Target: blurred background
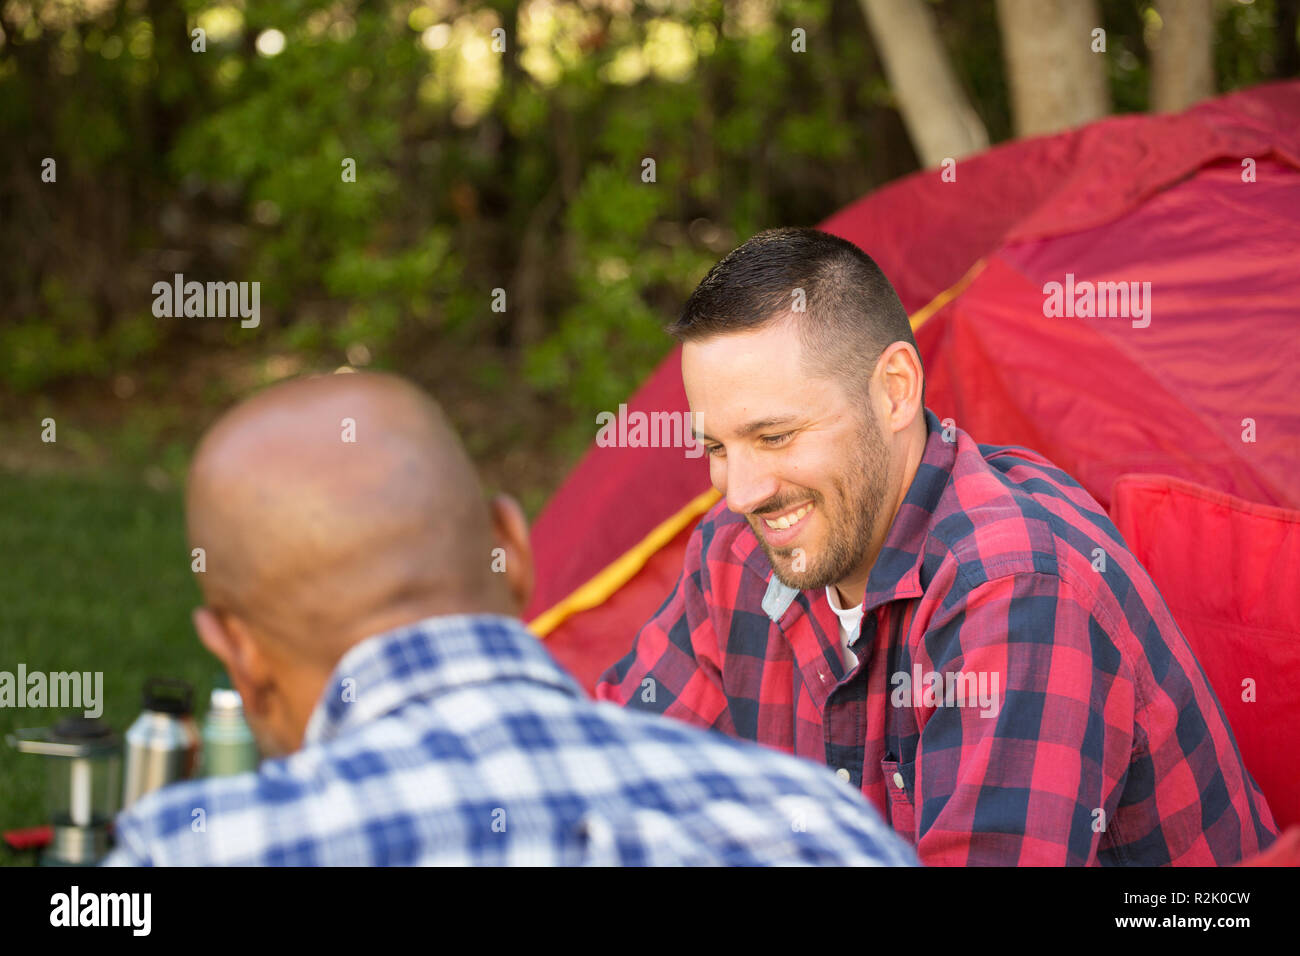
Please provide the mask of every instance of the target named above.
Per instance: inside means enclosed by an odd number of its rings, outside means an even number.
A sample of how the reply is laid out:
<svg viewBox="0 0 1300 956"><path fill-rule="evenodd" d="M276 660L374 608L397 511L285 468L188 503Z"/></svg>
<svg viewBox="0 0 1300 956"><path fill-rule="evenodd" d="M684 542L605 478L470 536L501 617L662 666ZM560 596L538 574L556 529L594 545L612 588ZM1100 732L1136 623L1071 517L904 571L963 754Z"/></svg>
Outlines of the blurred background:
<svg viewBox="0 0 1300 956"><path fill-rule="evenodd" d="M1179 110L1203 98L1300 73L1296 0L734 0L727 2L540 0L518 3L133 0L0 0L0 670L105 670L105 719L121 731L138 710L140 680L154 672L190 679L203 701L217 672L188 625L196 599L181 519L180 489L189 455L201 430L232 401L284 376L349 367L399 370L427 387L445 404L491 488L513 492L533 517L595 434L597 412L615 409L671 348L661 330L711 264L757 230L780 225L812 225L885 182L1016 137L1056 132L1112 113ZM154 317L152 283L178 273L197 281L260 281L260 326L246 329L236 320ZM9 748L0 745L0 830L41 823L42 777ZM52 721L50 715L0 708L0 731ZM58 441L42 441L44 419L55 419Z"/></svg>

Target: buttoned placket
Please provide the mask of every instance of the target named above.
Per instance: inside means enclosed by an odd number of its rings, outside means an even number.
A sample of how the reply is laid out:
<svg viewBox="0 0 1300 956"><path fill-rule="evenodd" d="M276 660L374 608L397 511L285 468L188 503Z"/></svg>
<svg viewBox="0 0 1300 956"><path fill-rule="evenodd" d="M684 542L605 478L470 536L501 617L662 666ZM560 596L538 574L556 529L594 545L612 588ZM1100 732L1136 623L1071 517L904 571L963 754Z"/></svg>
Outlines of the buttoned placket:
<svg viewBox="0 0 1300 956"><path fill-rule="evenodd" d="M857 637L849 644L859 662L836 685L829 693L823 711L824 743L828 765L845 764L836 768L836 777L860 790L863 783L863 768L866 728L860 719L854 716L854 704L865 701L867 694L868 665L877 622L875 612L867 612L859 624ZM835 742L852 740L851 758L845 761L845 751L850 745ZM866 713L863 707L858 713Z"/></svg>

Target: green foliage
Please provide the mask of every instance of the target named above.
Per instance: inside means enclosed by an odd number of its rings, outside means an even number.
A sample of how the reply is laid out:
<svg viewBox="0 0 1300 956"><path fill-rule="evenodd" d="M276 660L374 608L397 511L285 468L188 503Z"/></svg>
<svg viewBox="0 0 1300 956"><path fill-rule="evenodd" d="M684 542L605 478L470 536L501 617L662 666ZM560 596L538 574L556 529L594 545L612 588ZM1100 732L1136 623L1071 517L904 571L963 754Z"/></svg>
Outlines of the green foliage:
<svg viewBox="0 0 1300 956"><path fill-rule="evenodd" d="M747 234L776 224L810 224L915 164L858 5L827 0L631 5L624 13L572 0L552 4L383 2L341 6L330 0L267 0L239 5L184 0L169 5L110 3L92 16L66 5L0 5L0 136L6 144L11 188L0 246L0 288L7 311L0 329L0 386L31 393L71 379L105 378L173 351L295 352L308 364L340 364L351 349L395 369L421 368L469 343L490 347L494 372L477 376L449 360L438 367L485 391L521 388L571 414L576 432L555 437L566 448L588 433L589 411L614 407L670 347L660 330L710 263ZM994 3L930 2L955 70L996 142L1012 134ZM147 289L176 270L198 279L260 281L263 318L256 333L217 320L154 320ZM1220 86L1229 90L1269 76L1275 0L1222 5L1215 54ZM1152 12L1146 0L1101 0L1115 110L1144 110L1149 77L1143 35ZM58 185L37 181L47 155L59 161ZM258 48L270 28L284 32L284 49ZM508 37L504 56L487 46L496 26ZM505 314L489 308L497 287L510 296ZM196 26L208 30L206 52L190 49ZM807 53L791 51L794 29L804 31ZM641 180L646 158L656 161L656 181ZM341 176L346 160L355 161L355 183Z"/></svg>
<svg viewBox="0 0 1300 956"><path fill-rule="evenodd" d="M1276 0L1255 0L1251 3L1235 2L1226 6L1221 17L1217 20L1214 44L1215 75L1221 78L1221 89L1229 90L1247 87L1273 78ZM1292 42L1300 42L1300 38L1292 37Z"/></svg>
<svg viewBox="0 0 1300 956"><path fill-rule="evenodd" d="M103 335L95 335L91 328L92 309L75 292L57 279L50 279L44 288L42 300L46 307L43 313L0 327L0 381L20 391L35 391L50 380L80 376L102 376L153 351L159 338L155 323L148 313L125 316L110 325Z"/></svg>

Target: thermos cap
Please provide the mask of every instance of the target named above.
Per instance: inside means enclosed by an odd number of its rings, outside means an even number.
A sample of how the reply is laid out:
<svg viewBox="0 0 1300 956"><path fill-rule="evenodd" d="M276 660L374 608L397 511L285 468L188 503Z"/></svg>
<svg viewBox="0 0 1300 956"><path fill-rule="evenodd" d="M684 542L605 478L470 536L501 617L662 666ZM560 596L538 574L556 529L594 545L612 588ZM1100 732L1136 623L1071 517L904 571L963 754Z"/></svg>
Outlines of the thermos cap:
<svg viewBox="0 0 1300 956"><path fill-rule="evenodd" d="M210 708L214 710L227 711L242 711L242 701L238 692L229 688L218 687L213 689L210 696Z"/></svg>
<svg viewBox="0 0 1300 956"><path fill-rule="evenodd" d="M112 730L103 720L93 718L70 716L62 719L54 726L52 737L60 742L77 742L98 740L111 736Z"/></svg>
<svg viewBox="0 0 1300 956"><path fill-rule="evenodd" d="M190 716L193 712L193 689L186 681L173 678L150 678L145 682L142 697L142 706L146 710L180 716Z"/></svg>

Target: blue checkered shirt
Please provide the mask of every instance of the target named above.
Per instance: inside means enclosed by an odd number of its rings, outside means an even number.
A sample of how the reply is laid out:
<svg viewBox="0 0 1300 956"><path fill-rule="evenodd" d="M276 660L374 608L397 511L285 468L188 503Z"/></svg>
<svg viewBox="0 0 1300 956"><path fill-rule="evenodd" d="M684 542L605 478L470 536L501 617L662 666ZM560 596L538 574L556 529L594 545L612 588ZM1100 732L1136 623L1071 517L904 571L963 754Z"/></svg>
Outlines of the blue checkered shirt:
<svg viewBox="0 0 1300 956"><path fill-rule="evenodd" d="M437 617L369 639L351 649L340 661L308 723L302 748L288 757L264 760L257 772L181 783L150 794L118 816L111 865L744 865L776 864L915 865L914 853L885 826L859 793L821 766L668 719L589 700L518 620L488 615Z"/></svg>

